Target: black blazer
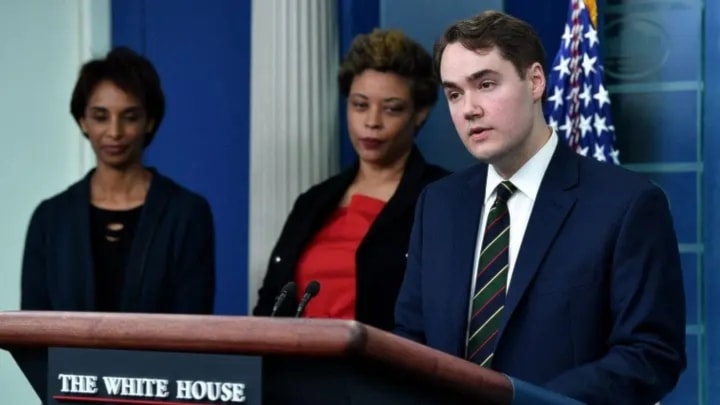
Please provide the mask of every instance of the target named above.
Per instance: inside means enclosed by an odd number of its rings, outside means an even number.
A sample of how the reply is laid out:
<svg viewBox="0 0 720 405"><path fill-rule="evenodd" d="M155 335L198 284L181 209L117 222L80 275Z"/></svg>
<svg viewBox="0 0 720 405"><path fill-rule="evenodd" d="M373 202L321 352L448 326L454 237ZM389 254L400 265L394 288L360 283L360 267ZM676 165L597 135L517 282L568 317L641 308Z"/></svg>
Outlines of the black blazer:
<svg viewBox="0 0 720 405"><path fill-rule="evenodd" d="M210 314L213 310L215 282L214 235L213 218L210 207L205 198L184 188L151 168L153 176L127 260L126 279L122 294L121 312ZM95 287L91 240L90 215L90 171L84 178L61 193L40 203L33 213L27 234L22 267L21 290L21 310L95 311ZM45 403L47 360L47 350L15 349L11 353L40 398Z"/></svg>
<svg viewBox="0 0 720 405"><path fill-rule="evenodd" d="M356 320L386 330L394 328L394 305L405 271L407 250L416 201L423 188L428 184L449 174L445 169L426 163L418 149L414 147L408 159L405 170L397 189L371 226L356 252ZM271 255L268 267L253 315L260 316L270 315L277 295L285 284L294 279L297 262L307 244L322 227L331 213L336 210L344 194L356 176L359 167L357 163L352 167L311 188L297 198ZM278 316L292 316L297 305L297 297L289 297L277 312Z"/></svg>
<svg viewBox="0 0 720 405"><path fill-rule="evenodd" d="M213 310L215 281L214 234L213 218L210 207L205 198L186 189L151 168L153 176L127 260L126 281L122 287L121 312L210 314ZM95 310L95 282L91 240L90 215L90 171L84 178L61 193L39 204L32 216L27 234L22 269L21 296L21 309L32 310L91 311Z"/></svg>

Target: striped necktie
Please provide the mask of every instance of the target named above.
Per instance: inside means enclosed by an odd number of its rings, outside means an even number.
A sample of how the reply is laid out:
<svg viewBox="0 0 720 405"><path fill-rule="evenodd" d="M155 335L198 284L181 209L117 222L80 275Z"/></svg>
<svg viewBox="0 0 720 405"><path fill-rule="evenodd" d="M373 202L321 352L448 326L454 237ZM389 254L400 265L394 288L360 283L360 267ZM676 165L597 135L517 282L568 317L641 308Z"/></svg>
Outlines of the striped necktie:
<svg viewBox="0 0 720 405"><path fill-rule="evenodd" d="M508 256L510 221L507 205L508 200L517 189L510 181L503 181L496 189L496 198L489 212L485 229L471 304L472 305L467 346L467 359L484 367L490 367L496 344L499 327L505 300L508 269L509 265Z"/></svg>

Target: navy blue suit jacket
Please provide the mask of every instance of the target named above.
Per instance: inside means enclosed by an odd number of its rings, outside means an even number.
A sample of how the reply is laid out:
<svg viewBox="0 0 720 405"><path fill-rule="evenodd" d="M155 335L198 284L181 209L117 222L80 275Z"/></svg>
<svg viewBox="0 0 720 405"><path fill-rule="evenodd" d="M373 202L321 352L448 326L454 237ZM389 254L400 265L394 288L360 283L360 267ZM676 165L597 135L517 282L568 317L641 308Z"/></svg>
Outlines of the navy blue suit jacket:
<svg viewBox="0 0 720 405"><path fill-rule="evenodd" d="M678 246L666 197L661 190L643 177L620 168L581 157L561 142L554 153L539 190L509 284L493 366L495 370L591 404L653 404L673 388L686 365L685 346L685 300ZM477 232L484 198L487 166L481 164L428 185L419 199L410 244L407 270L396 307L396 334L459 357L464 357L470 289Z"/></svg>

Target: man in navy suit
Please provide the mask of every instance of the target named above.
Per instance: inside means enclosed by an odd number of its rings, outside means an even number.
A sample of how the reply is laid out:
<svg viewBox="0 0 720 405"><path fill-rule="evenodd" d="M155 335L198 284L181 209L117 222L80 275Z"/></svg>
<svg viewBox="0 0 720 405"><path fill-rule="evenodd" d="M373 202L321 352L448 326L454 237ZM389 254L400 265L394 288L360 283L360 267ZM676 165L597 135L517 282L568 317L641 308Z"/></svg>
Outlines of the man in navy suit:
<svg viewBox="0 0 720 405"><path fill-rule="evenodd" d="M572 151L545 122L542 107L546 84L545 55L537 35L527 23L499 12L487 12L452 25L435 45L435 61L456 130L469 152L483 163L430 184L419 198L411 240L406 274L396 308L396 334L590 404L653 404L672 390L685 366L685 301L678 246L666 197L660 189L641 176L612 165L585 158Z"/></svg>

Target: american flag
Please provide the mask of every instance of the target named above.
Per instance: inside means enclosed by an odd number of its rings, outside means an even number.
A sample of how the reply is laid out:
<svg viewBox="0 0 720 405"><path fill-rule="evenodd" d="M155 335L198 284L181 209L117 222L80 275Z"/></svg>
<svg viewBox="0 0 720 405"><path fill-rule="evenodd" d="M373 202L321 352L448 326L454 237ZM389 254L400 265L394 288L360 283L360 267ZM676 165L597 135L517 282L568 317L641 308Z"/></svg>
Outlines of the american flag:
<svg viewBox="0 0 720 405"><path fill-rule="evenodd" d="M615 147L615 129L612 122L609 94L602 81L603 68L599 53L599 43L596 20L597 10L595 0L570 0L567 22L564 29L561 46L554 60L553 67L550 72L547 87L549 94L546 107L549 125L555 129L556 133L563 135L568 144L578 153L584 156L591 156L600 161L619 164L618 151Z"/></svg>

